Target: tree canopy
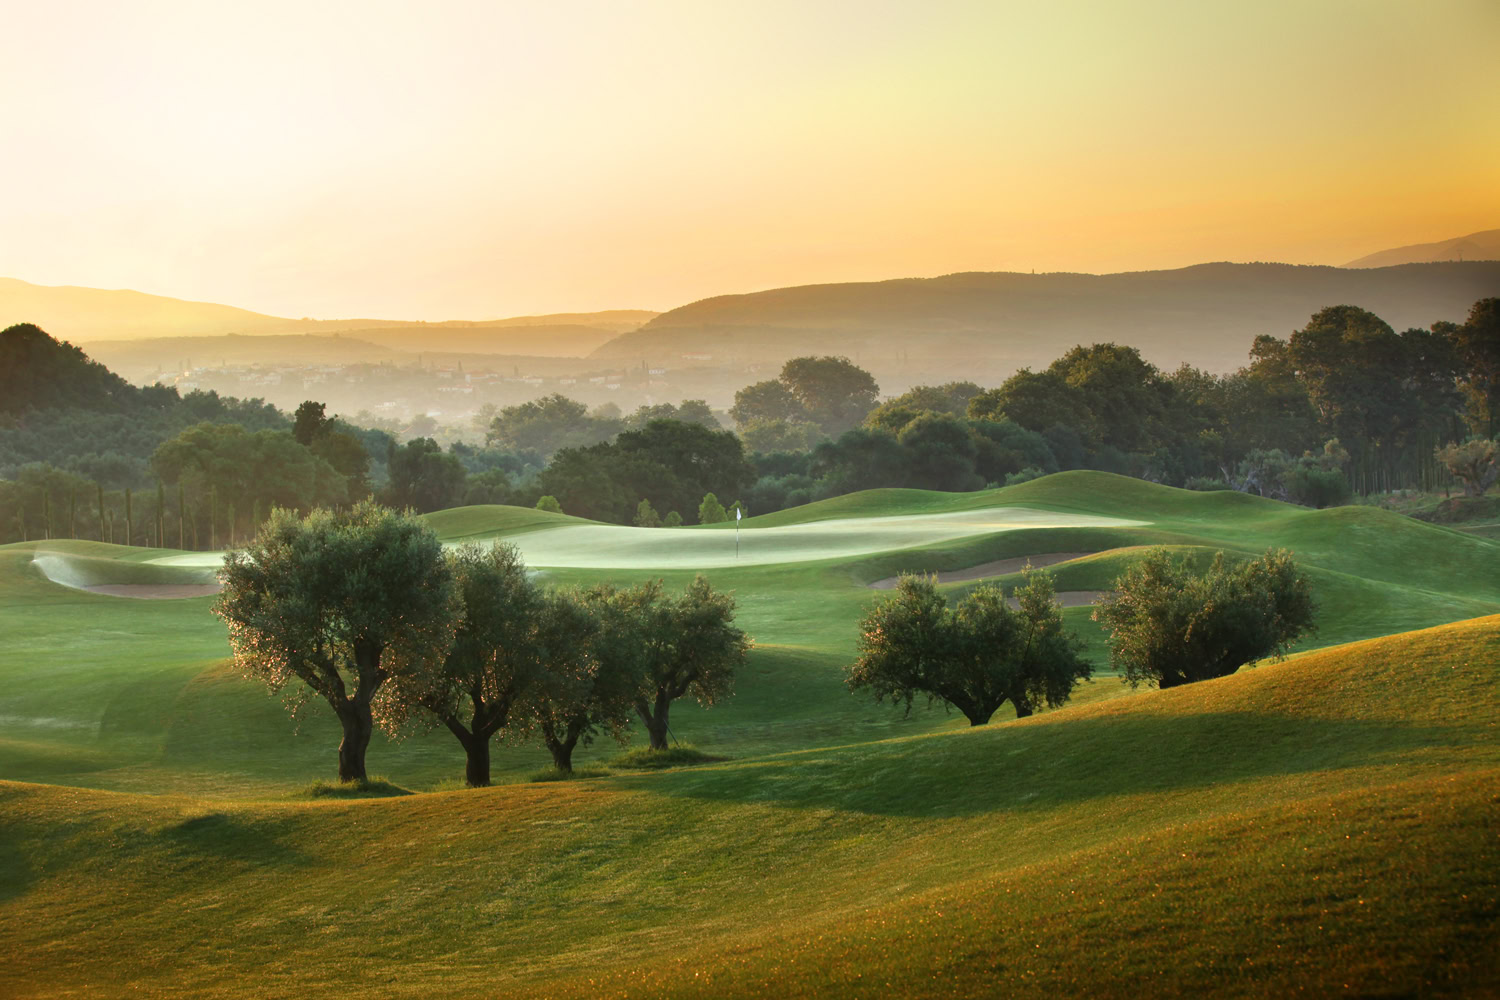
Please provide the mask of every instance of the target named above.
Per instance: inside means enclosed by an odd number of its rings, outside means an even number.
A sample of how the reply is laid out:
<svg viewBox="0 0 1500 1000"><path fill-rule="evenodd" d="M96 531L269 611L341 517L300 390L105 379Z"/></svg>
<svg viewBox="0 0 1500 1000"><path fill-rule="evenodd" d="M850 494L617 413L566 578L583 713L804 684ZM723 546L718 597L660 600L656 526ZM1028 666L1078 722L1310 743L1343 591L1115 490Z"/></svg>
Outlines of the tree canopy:
<svg viewBox="0 0 1500 1000"><path fill-rule="evenodd" d="M365 501L338 514L320 508L301 518L290 510L276 509L247 548L229 552L220 576L224 588L212 610L228 625L230 647L238 667L277 690L292 682L303 686L297 698L322 697L333 710L344 730L337 760L340 781L366 780L366 752L372 735L377 698L392 677L410 683L444 664L463 614L463 600L435 534L421 521Z"/></svg>
<svg viewBox="0 0 1500 1000"><path fill-rule="evenodd" d="M1022 587L1016 591L1017 608L1012 610L1000 588L988 584L975 589L951 609L930 577L902 576L895 596L873 607L860 622L859 657L848 669L846 680L851 690L870 690L877 700L904 704L907 712L918 695L959 709L974 727L988 722L1001 705L1010 700L1019 718L1031 715L1039 704L1057 706L1065 702L1078 682L1091 676L1091 667L1077 655L1082 643L1065 631L1050 575L1027 569Z"/></svg>
<svg viewBox="0 0 1500 1000"><path fill-rule="evenodd" d="M1133 686L1149 682L1163 688L1229 675L1244 665L1267 657L1283 655L1293 642L1313 628L1315 608L1307 578L1299 573L1290 553L1282 549L1233 565L1219 551L1206 573L1195 573L1187 558L1160 547L1151 550L1116 581L1114 592L1096 605L1092 617L1108 630L1112 664Z"/></svg>

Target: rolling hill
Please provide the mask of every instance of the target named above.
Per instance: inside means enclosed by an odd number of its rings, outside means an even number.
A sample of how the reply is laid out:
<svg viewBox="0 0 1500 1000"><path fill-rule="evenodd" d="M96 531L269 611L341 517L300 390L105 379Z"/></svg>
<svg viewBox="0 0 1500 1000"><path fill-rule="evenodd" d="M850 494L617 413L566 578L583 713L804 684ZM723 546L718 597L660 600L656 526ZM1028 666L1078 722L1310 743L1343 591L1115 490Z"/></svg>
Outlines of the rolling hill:
<svg viewBox="0 0 1500 1000"><path fill-rule="evenodd" d="M128 290L108 290L71 286L41 286L11 278L0 278L0 328L17 323L33 323L73 343L104 340L282 334L330 335L347 332L399 350L576 356L619 333L635 328L657 314L647 310L611 310L594 313L569 313L474 321L459 320L434 323L356 318L343 320L286 319L219 304L189 301ZM429 339L448 336L459 346L426 346Z"/></svg>
<svg viewBox="0 0 1500 1000"><path fill-rule="evenodd" d="M976 494L879 489L746 520L736 560L731 526L641 530L509 507L463 507L426 518L447 541L511 540L553 584L658 578L677 588L700 569L737 596L740 622L757 640L734 697L708 711L676 710L673 732L731 760L707 766L534 784L522 780L546 758L533 746L496 747L497 787L357 800L310 797L307 780L330 772L337 728L315 704L294 724L274 698L227 666L225 637L204 596L140 601L85 588L201 588L216 556L62 540L0 547L0 995L302 996L334 989L363 995L480 997L1059 996L1489 995L1500 988L1500 849L1494 811L1500 780L1500 544L1367 507L1314 511L1235 493L1190 493L1102 473L1072 472ZM1099 586L1153 542L1198 555L1293 547L1321 603L1321 631L1290 659L1170 691L1132 691L1104 670L1064 708L976 728L919 702L909 716L848 693L842 681L860 610L880 596L867 585L893 571L955 569L1028 554L1091 553L1053 566L1060 588ZM434 788L462 767L451 736L429 730L372 746L371 764L407 788ZM1102 666L1099 636L1079 607L1064 613ZM607 766L615 748L595 744L579 763Z"/></svg>
<svg viewBox="0 0 1500 1000"><path fill-rule="evenodd" d="M1500 260L1500 229L1471 233L1467 236L1437 242L1404 246L1373 253L1343 265L1347 268L1379 268L1411 263Z"/></svg>
<svg viewBox="0 0 1500 1000"><path fill-rule="evenodd" d="M845 354L876 374L884 389L961 378L996 382L1020 367L1046 365L1075 344L1111 341L1137 346L1148 359L1172 369L1183 361L1220 372L1244 365L1255 335L1286 336L1322 307L1349 302L1370 309L1399 329L1425 327L1438 320L1462 321L1474 300L1500 292L1500 262L1464 262L1353 270L1279 264L1207 264L1175 270L1098 275L1076 274L966 273L935 278L794 287L705 299L661 314L638 330L617 337L593 352L600 359L676 358L695 354L771 365L808 352Z"/></svg>
<svg viewBox="0 0 1500 1000"><path fill-rule="evenodd" d="M841 995L859 997L1116 996L1489 995L1500 986L1500 849L1495 834L1500 616L1333 648L1207 683L1063 709L1016 722L803 751L777 751L703 768L352 802L263 802L116 793L0 780L0 991L13 998L110 993L222 998L307 995L332 989L378 996L737 997Z"/></svg>

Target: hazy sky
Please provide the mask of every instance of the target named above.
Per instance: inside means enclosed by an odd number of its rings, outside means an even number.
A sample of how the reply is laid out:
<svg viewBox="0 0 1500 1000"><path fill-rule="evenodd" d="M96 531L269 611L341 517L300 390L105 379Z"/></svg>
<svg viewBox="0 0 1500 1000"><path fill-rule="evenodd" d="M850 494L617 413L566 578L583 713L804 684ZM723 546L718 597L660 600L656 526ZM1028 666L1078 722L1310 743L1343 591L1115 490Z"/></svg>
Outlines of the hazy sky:
<svg viewBox="0 0 1500 1000"><path fill-rule="evenodd" d="M1118 271L1227 259L1338 263L1376 250L1500 226L1500 1L1484 0L1119 3L1011 2L698 2L156 3L8 4L0 89L0 274L40 283L130 288L297 317L485 318L532 312L623 307L664 309L708 295L793 284L988 270Z"/></svg>

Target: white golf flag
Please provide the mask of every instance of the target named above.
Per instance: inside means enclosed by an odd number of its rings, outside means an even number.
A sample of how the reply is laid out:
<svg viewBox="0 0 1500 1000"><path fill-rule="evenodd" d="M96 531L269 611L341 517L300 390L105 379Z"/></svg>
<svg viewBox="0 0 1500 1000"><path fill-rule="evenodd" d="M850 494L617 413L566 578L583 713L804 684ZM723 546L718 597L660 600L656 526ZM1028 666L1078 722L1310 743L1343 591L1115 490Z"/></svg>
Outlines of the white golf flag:
<svg viewBox="0 0 1500 1000"><path fill-rule="evenodd" d="M740 507L736 507L735 514L736 512L736 522L738 523L742 518L742 511Z"/></svg>

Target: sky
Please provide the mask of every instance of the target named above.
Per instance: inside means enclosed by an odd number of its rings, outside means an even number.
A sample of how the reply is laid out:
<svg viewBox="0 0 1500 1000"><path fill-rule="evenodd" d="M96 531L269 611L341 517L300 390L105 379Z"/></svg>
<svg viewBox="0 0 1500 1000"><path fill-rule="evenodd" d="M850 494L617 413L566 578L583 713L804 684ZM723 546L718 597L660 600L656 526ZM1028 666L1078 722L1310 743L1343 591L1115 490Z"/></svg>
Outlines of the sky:
<svg viewBox="0 0 1500 1000"><path fill-rule="evenodd" d="M1176 267L1213 259L1339 264L1377 250L1500 227L1500 91L1492 73L1500 42L1497 0L1261 0L1255 3L1168 2L732 2L506 1L11 4L0 92L0 274L42 284L126 288L289 316L466 319L607 308L666 309L708 296L788 285L995 270L1106 272Z"/></svg>

